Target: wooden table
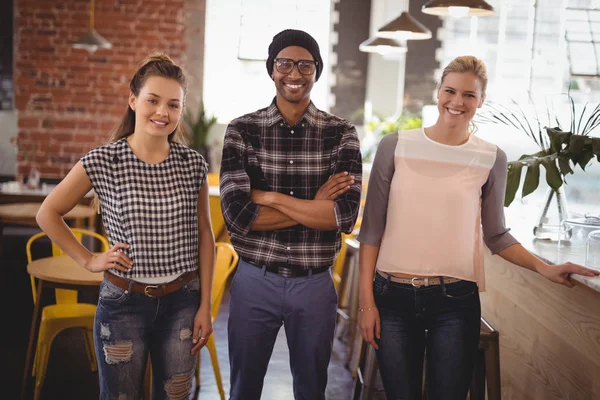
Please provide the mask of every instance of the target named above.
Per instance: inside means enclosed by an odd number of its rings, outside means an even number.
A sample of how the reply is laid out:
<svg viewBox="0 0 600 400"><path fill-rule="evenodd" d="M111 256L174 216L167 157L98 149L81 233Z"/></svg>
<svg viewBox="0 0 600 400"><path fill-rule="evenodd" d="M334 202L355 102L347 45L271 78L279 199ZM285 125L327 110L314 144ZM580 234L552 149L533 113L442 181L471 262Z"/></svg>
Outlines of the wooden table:
<svg viewBox="0 0 600 400"><path fill-rule="evenodd" d="M45 198L57 185L44 183L38 188L30 188L23 184L20 184L16 190L10 186L14 183L7 182L0 184L0 204L20 203L31 202L37 202L41 203ZM90 205L94 192L92 190L83 197L79 204Z"/></svg>
<svg viewBox="0 0 600 400"><path fill-rule="evenodd" d="M16 203L14 204L0 204L0 222L8 222L28 220L35 222L35 218L41 206L41 203ZM81 220L95 217L96 213L94 209L88 206L81 205L77 205L63 217L66 220L72 220L79 224Z"/></svg>
<svg viewBox="0 0 600 400"><path fill-rule="evenodd" d="M87 270L78 264L67 255L41 258L33 261L27 265L27 270L29 274L40 280L40 283L46 282L52 282L58 284L80 286L99 286L103 279L103 273L94 273ZM40 290L38 284L38 291Z"/></svg>
<svg viewBox="0 0 600 400"><path fill-rule="evenodd" d="M38 227L35 219L42 203L15 203L13 204L0 204L0 254L2 254L2 238L4 225L11 224L33 226ZM81 205L77 205L64 216L65 221L72 222L73 227L95 226L95 219L96 213L94 209L88 206ZM85 219L89 220L87 224L82 223Z"/></svg>
<svg viewBox="0 0 600 400"><path fill-rule="evenodd" d="M600 388L600 279L574 275L570 278L576 286L570 289L548 281L540 275L516 266L485 251L485 262L487 291L481 294L482 314L500 334L500 360L502 397L537 400L582 399L599 399ZM565 262L559 254L557 241L534 239L532 230L539 210L516 202L506 209L507 225L512 229L511 233L531 252L550 263ZM577 262L583 261L576 255L570 255L567 259Z"/></svg>
<svg viewBox="0 0 600 400"><path fill-rule="evenodd" d="M31 363L36 345L39 326L41 321L42 299L42 292L44 288L61 288L78 290L95 289L99 286L103 279L103 273L93 273L86 270L69 257L64 255L61 256L41 258L32 262L27 265L27 270L29 274L37 279L37 300L34 305L33 314L22 382L21 395L21 399L26 399L31 375Z"/></svg>

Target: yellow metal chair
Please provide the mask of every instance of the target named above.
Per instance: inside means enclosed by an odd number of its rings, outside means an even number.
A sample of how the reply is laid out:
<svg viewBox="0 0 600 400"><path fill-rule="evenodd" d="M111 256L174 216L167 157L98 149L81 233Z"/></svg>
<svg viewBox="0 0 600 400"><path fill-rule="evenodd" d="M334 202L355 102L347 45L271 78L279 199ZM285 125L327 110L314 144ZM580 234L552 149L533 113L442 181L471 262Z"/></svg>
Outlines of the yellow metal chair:
<svg viewBox="0 0 600 400"><path fill-rule="evenodd" d="M334 283L335 288L339 295L339 290L343 275L343 271L345 264L346 249L347 247L346 242L347 234L342 234L341 248L339 252L333 265L332 272L332 276Z"/></svg>
<svg viewBox="0 0 600 400"><path fill-rule="evenodd" d="M224 232L226 232L224 218L222 214L222 211L220 202L220 198L216 196L210 196L209 200L210 212L211 223L215 238L216 241L220 241L219 239Z"/></svg>
<svg viewBox="0 0 600 400"><path fill-rule="evenodd" d="M209 200L211 223L216 241L229 241L228 235L225 224L224 218L222 212L219 196L210 196ZM209 186L219 186L219 175L215 173L208 173L207 179Z"/></svg>
<svg viewBox="0 0 600 400"><path fill-rule="evenodd" d="M227 281L237 265L239 257L231 244L220 242L216 242L216 260L212 288L212 308L211 313L213 324L217 317L221 304L223 295L225 291ZM225 400L225 395L222 382L216 349L214 335L210 335L206 345L210 355L217 385L221 399ZM196 387L199 387L200 354L198 354L196 369Z"/></svg>
<svg viewBox="0 0 600 400"><path fill-rule="evenodd" d="M219 174L213 173L208 173L207 178L207 179L209 186L219 186L220 184L220 179Z"/></svg>
<svg viewBox="0 0 600 400"><path fill-rule="evenodd" d="M45 375L51 344L58 333L69 328L83 328L86 345L86 350L90 363L91 371L97 371L97 365L93 341L93 330L96 305L90 304L78 303L76 290L55 289L56 304L43 307L33 368L32 375L36 377L34 399L39 399ZM109 247L108 241L102 236L92 231L72 228L72 231L80 242L84 235L97 239L101 245L101 251L108 251ZM43 232L31 236L26 245L27 262L32 262L31 246L35 240L48 236ZM33 302L40 301L36 296L36 284L34 276L30 276L33 298ZM52 242L52 257L65 254Z"/></svg>

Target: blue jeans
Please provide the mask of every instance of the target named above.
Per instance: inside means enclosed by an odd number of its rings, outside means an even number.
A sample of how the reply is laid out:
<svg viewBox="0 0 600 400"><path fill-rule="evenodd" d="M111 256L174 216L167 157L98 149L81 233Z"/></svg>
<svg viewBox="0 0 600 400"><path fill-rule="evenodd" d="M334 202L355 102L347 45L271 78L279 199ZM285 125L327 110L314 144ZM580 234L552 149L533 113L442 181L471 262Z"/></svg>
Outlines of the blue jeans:
<svg viewBox="0 0 600 400"><path fill-rule="evenodd" d="M424 353L426 353L427 396L429 400L464 400L467 395L479 347L480 319L481 312L478 288L475 282L465 281L442 285L416 288L411 285L392 282L376 273L373 286L375 301L380 314L381 324L381 336L378 342L379 348L376 352L383 384L388 400L408 399L412 400L421 398Z"/></svg>
<svg viewBox="0 0 600 400"><path fill-rule="evenodd" d="M153 399L187 399L191 393L196 357L191 355L194 317L199 307L200 299L199 279L195 279L177 291L159 298L153 298L120 288L105 280L101 284L94 328L94 339L97 358L100 384L100 400L140 399L148 354L150 354L153 374Z"/></svg>
<svg viewBox="0 0 600 400"><path fill-rule="evenodd" d="M337 297L330 272L326 272L305 277L286 278L240 261L231 286L230 311L228 326L231 390L231 400L260 400L264 379L279 329L284 324L290 356L290 365L293 378L294 396L296 400L324 400L327 381L327 368L330 360L333 342L337 304Z"/></svg>

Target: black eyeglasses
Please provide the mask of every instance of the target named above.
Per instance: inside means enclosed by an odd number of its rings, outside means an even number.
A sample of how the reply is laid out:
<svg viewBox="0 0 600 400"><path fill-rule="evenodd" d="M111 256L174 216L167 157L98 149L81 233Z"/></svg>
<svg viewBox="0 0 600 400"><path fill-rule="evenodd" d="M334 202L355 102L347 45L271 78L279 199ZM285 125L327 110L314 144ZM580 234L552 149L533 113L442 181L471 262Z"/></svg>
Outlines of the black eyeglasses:
<svg viewBox="0 0 600 400"><path fill-rule="evenodd" d="M289 74L293 69L296 65L298 70L302 75L312 75L315 71L317 63L316 61L308 60L301 60L295 61L291 59L285 58L277 58L274 60L277 71L283 74Z"/></svg>

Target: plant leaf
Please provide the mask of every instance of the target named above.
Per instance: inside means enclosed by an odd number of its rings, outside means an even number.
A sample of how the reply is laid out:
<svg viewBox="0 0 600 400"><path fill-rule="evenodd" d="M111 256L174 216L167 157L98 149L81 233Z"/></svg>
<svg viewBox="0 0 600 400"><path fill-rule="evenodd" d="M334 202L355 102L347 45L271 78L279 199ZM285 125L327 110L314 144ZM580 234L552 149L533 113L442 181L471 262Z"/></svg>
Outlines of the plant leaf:
<svg viewBox="0 0 600 400"><path fill-rule="evenodd" d="M546 128L546 131L550 139L551 146L550 147L552 152L559 152L563 149L563 145L569 143L569 139L572 134L571 132L563 132L558 129L560 128Z"/></svg>
<svg viewBox="0 0 600 400"><path fill-rule="evenodd" d="M579 129L581 129L581 125L585 112L587 108L587 103L586 103L583 108L581 112L580 117L578 122L576 131L573 133L582 134L584 133ZM584 129L585 131L585 128Z"/></svg>
<svg viewBox="0 0 600 400"><path fill-rule="evenodd" d="M514 99L511 99L512 103L515 105L523 120L525 124L522 124L520 120L516 116L515 112L515 117L523 129L534 141L543 151L544 145L543 141L539 141L536 137L535 133L526 115L523 110ZM526 125L527 127L523 126Z"/></svg>
<svg viewBox="0 0 600 400"><path fill-rule="evenodd" d="M600 116L600 104L598 104L591 113L585 124L585 125L581 134L586 135L588 135L591 131L597 127Z"/></svg>
<svg viewBox="0 0 600 400"><path fill-rule="evenodd" d="M578 165L582 168L581 169L585 171L585 168L588 164L590 160L594 157L594 153L591 150L585 149L582 154L582 155L578 161Z"/></svg>
<svg viewBox="0 0 600 400"><path fill-rule="evenodd" d="M536 190L539 184L540 168L541 158L532 158L527 161L527 171L523 185L522 192L522 197L525 197L530 194Z"/></svg>
<svg viewBox="0 0 600 400"><path fill-rule="evenodd" d="M600 138L592 138L592 149L593 153L597 156L597 161L600 162Z"/></svg>
<svg viewBox="0 0 600 400"><path fill-rule="evenodd" d="M569 93L568 98L569 102L571 106L571 126L570 131L574 133L575 131L575 117L576 119L575 112L575 106L573 98L572 98Z"/></svg>
<svg viewBox="0 0 600 400"><path fill-rule="evenodd" d="M541 159L541 161L546 170L546 181L551 188L556 191L562 186L563 182L561 175L556 164L556 160L546 157Z"/></svg>
<svg viewBox="0 0 600 400"><path fill-rule="evenodd" d="M570 166L569 160L568 157L559 155L557 159L560 170L560 171L564 177L568 174L573 174L574 172Z"/></svg>
<svg viewBox="0 0 600 400"><path fill-rule="evenodd" d="M511 204L515 197L517 191L520 184L523 163L518 161L508 162L507 183L505 193L505 197L504 206L507 207Z"/></svg>
<svg viewBox="0 0 600 400"><path fill-rule="evenodd" d="M569 145L567 149L569 157L574 164L578 164L580 158L583 156L585 143L585 137L580 135L571 135L569 142Z"/></svg>

